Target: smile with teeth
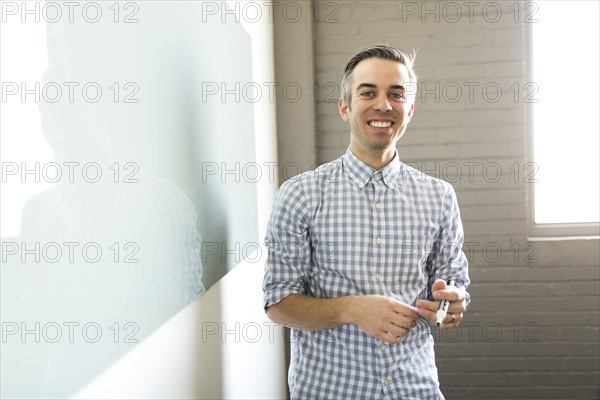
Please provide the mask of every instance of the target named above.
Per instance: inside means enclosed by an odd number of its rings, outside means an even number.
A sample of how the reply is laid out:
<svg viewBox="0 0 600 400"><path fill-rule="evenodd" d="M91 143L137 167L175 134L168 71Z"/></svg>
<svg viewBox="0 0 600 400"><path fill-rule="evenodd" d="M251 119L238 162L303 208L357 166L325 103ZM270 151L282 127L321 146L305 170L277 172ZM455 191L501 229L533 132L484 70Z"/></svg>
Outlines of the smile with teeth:
<svg viewBox="0 0 600 400"><path fill-rule="evenodd" d="M388 121L382 121L372 120L374 121L369 121L368 123L370 126L382 128L390 127L393 123L394 122Z"/></svg>

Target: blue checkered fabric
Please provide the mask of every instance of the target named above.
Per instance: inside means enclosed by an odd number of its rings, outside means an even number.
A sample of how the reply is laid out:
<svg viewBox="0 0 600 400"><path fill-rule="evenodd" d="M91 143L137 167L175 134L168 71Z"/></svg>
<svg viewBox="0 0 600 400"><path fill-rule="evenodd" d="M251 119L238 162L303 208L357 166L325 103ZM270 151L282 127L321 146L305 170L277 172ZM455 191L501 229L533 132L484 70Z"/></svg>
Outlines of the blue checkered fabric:
<svg viewBox="0 0 600 400"><path fill-rule="evenodd" d="M355 157L349 149L343 157L284 182L276 196L267 230L266 241L269 251L263 284L265 309L292 294L303 294L320 298L332 298L349 295L387 295L413 306L418 298L431 298L430 287L436 279L455 279L457 286L466 288L469 283L467 259L462 251L463 231L454 189L448 183L428 176L400 162L398 154L382 169L375 171ZM442 399L435 362L433 337L428 322L422 318L401 342L392 345L368 335L352 324L311 332L292 329L291 343L292 353L288 380L292 399Z"/></svg>

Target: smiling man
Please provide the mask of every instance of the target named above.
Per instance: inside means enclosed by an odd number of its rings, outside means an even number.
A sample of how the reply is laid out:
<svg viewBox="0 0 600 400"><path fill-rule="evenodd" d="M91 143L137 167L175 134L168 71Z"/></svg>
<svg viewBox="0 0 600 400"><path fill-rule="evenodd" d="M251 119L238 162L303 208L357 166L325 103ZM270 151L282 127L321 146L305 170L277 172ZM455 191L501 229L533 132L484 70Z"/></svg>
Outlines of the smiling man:
<svg viewBox="0 0 600 400"><path fill-rule="evenodd" d="M431 329L440 300L451 302L441 328L457 327L470 300L466 288L469 283L467 260L462 251L463 231L455 194L449 183L426 176L402 163L395 145L404 133L414 113L414 100L417 78L413 70L413 58L389 46L377 45L361 51L350 60L344 69L339 114L350 126L350 146L343 157L285 182L277 193L267 230L266 243L269 249L263 287L267 314L272 320L292 328L289 380L291 399L444 399L439 387ZM449 279L457 284L447 286Z"/></svg>

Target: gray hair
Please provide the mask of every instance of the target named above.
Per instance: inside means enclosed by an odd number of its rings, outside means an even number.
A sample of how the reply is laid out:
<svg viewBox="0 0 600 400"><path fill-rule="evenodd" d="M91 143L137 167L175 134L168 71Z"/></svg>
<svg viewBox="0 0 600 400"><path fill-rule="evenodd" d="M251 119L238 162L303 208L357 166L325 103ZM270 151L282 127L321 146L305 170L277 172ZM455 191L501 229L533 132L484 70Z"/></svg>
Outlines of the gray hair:
<svg viewBox="0 0 600 400"><path fill-rule="evenodd" d="M349 106L351 99L351 94L352 74L355 67L363 60L374 58L396 61L406 66L411 83L417 84L418 78L413 69L416 56L416 52L414 49L408 54L402 52L391 46L378 44L362 50L349 60L344 69L341 82L341 96Z"/></svg>

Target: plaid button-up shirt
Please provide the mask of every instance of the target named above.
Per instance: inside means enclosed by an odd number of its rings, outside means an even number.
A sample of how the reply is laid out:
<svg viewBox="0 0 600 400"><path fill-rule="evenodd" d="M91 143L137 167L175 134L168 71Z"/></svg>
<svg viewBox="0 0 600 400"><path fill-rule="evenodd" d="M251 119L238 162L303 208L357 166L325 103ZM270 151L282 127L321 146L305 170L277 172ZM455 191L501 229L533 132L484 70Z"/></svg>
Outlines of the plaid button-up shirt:
<svg viewBox="0 0 600 400"><path fill-rule="evenodd" d="M448 183L428 176L400 162L397 154L389 164L377 171L360 161L348 150L344 156L285 182L277 193L267 230L266 241L269 251L263 286L265 308L277 303L287 296L296 293L322 298L332 298L349 295L386 295L412 306L418 298L431 298L430 287L436 279L454 279L457 286L466 288L469 283L467 259L462 251L463 233L455 192ZM353 324L310 332L293 329L291 338L292 354L288 381L292 399L442 399L435 363L433 340L428 322L422 317L406 337L397 344L389 344L366 334Z"/></svg>

